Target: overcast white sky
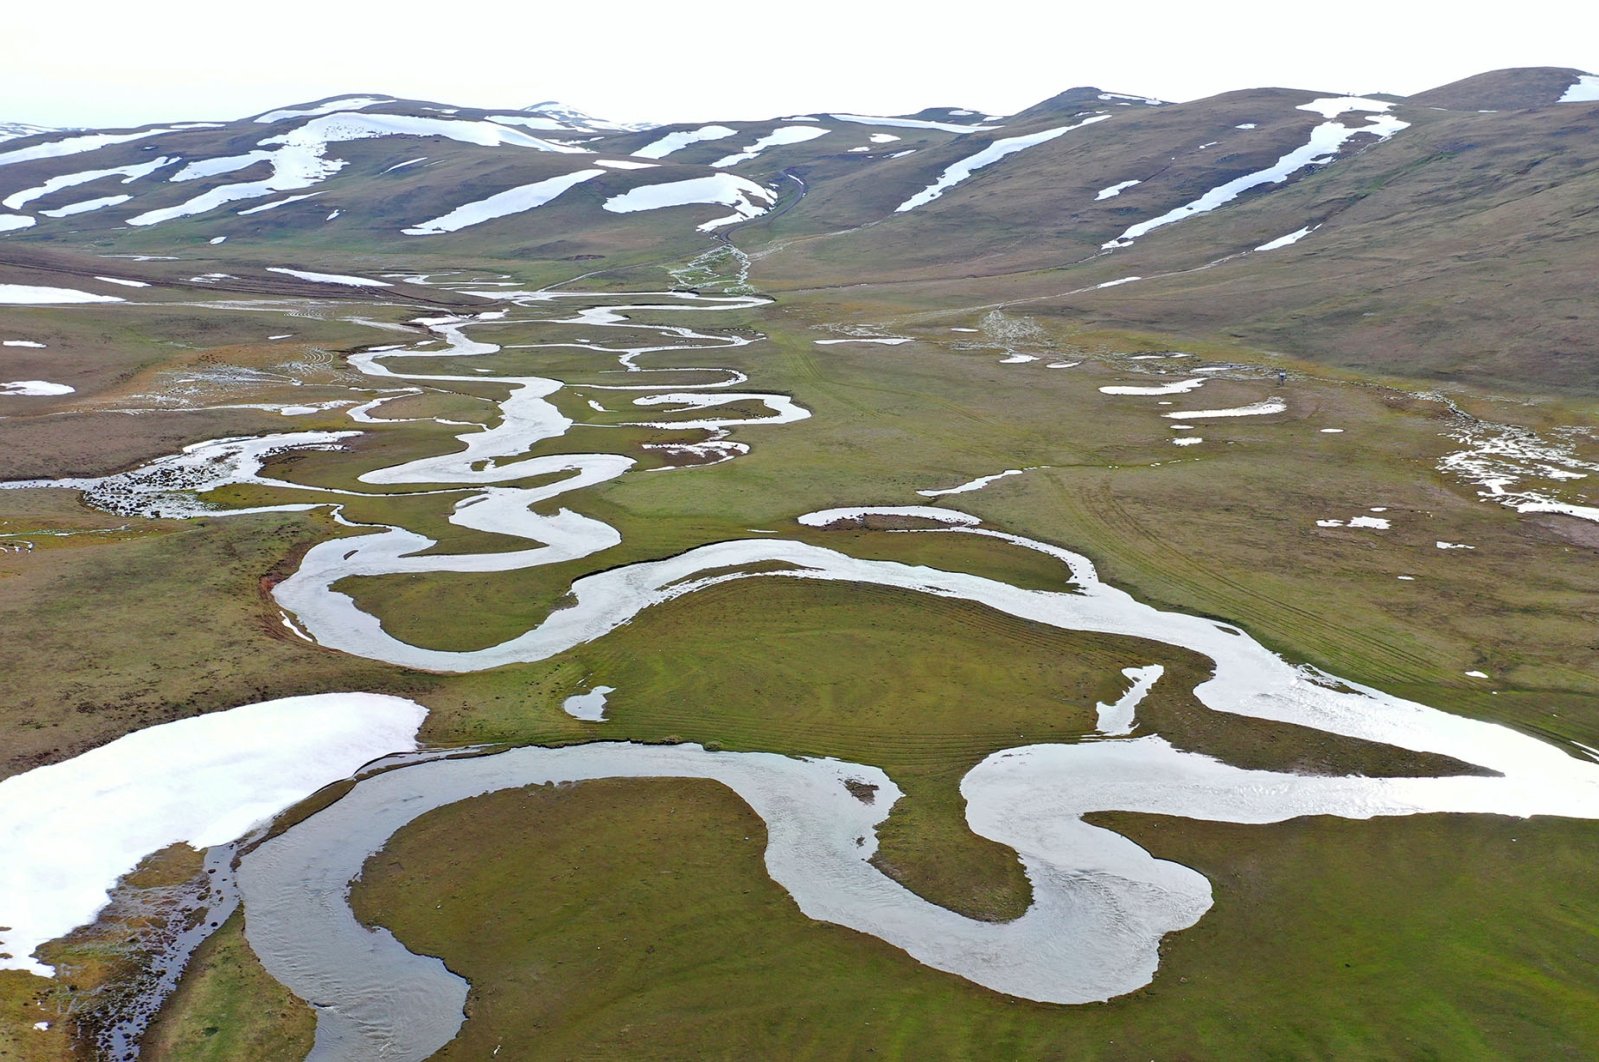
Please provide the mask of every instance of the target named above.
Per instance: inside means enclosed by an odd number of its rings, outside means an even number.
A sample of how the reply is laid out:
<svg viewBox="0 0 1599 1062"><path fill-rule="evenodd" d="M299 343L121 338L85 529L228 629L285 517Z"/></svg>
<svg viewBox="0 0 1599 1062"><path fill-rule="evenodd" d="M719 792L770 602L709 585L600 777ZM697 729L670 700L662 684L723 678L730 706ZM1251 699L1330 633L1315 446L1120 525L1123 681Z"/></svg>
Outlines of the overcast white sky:
<svg viewBox="0 0 1599 1062"><path fill-rule="evenodd" d="M937 104L1009 113L1077 84L1183 101L1235 88L1277 85L1343 92L1416 91L1485 70L1509 66L1599 67L1599 2L1521 2L1483 19L1467 5L1397 0L1378 5L1265 2L1038 2L924 3L818 0L699 4L633 0L436 3L324 0L269 5L210 0L75 0L67 4L12 3L0 31L0 119L49 125L112 126L185 119L228 119L334 94L372 92L472 106L520 107L552 97L599 116L623 120L753 119L816 109L901 114Z"/></svg>

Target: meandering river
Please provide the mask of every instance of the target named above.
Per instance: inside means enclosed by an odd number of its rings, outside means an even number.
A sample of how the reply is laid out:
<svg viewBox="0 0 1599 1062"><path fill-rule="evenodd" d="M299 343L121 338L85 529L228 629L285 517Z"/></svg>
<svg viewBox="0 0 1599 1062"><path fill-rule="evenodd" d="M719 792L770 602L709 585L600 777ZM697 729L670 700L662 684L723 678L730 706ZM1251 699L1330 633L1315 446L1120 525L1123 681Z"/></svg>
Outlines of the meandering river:
<svg viewBox="0 0 1599 1062"><path fill-rule="evenodd" d="M1206 879L1081 818L1092 811L1133 811L1248 824L1308 815L1369 816L1459 812L1599 818L1599 765L1580 754L1497 725L1466 719L1284 661L1236 626L1154 608L1101 581L1089 560L1062 547L989 528L965 513L864 498L861 507L795 515L815 527L882 511L922 517L921 534L981 535L1051 556L1063 566L1060 591L1025 589L969 573L859 558L803 541L764 537L709 543L673 556L601 570L572 582L569 602L502 643L456 652L419 647L396 637L336 584L397 574L507 571L591 557L622 541L615 527L570 509L536 513L533 508L637 470L623 454L538 454L573 425L552 399L565 385L547 377L420 373L418 358L492 359L501 348L467 333L550 322L622 338L549 344L612 357L625 382L603 386L647 413L634 422L695 433L677 449L698 459L733 460L759 441L759 429L733 442L728 429L774 427L810 416L793 397L743 389L745 374L723 367L643 367L646 354L725 350L753 340L680 326L678 315L756 308L763 300L662 293L611 298L547 292L488 292L508 305L487 315L428 319L429 341L357 354L349 362L367 377L397 384L396 391L349 411L357 424L381 423L384 403L418 389L466 382L504 387L494 424L457 433L442 452L366 472L363 483L450 498L452 524L528 541L527 548L499 553L432 553L435 541L404 526L361 527L317 545L272 593L295 629L323 646L397 665L460 673L543 659L601 637L648 609L715 584L744 579L798 578L856 582L964 601L1053 628L1150 639L1209 657L1215 672L1192 692L1207 709L1448 756L1492 773L1436 778L1313 777L1232 767L1137 729L1137 699L1165 678L1155 666L1131 671L1136 688L1104 713L1105 731L1093 742L1015 747L987 757L961 783L971 829L1019 852L1034 892L1031 909L1008 924L971 920L920 898L871 866L876 832L901 792L879 768L830 760L614 742L418 762L364 778L343 798L252 851L238 869L250 943L269 972L318 1009L315 1058L424 1059L458 1032L469 987L436 959L415 956L385 931L360 925L348 908L348 884L396 830L432 808L511 786L617 777L708 777L736 791L768 823L767 869L809 916L876 935L926 964L1011 995L1063 1004L1104 1000L1149 982L1163 935L1191 926L1212 903ZM228 481L309 490L261 475L266 455L302 446L340 446L345 432L309 432L205 444L148 467L190 468L189 489ZM74 484L138 512L149 497L171 498L173 475L145 471ZM520 316L572 301L574 316ZM870 804L850 792L857 781L878 787ZM360 492L323 490L329 505Z"/></svg>

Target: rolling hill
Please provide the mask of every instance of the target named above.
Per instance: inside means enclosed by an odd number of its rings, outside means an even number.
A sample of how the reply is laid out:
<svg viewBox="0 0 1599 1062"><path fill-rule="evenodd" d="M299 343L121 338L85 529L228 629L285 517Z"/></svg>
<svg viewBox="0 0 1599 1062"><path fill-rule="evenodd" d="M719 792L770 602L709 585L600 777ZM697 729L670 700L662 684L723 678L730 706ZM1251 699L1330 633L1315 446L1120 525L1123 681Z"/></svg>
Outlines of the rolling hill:
<svg viewBox="0 0 1599 1062"><path fill-rule="evenodd" d="M498 112L365 94L301 103L229 123L172 123L136 129L55 133L18 129L0 152L0 263L44 249L264 263L310 256L436 254L586 262L611 270L682 252L738 226L738 244L758 257L765 289L816 291L868 283L889 296L951 285L977 299L1009 297L1111 326L1233 339L1343 365L1423 378L1454 376L1507 387L1522 381L1591 390L1597 385L1582 341L1599 323L1586 289L1595 233L1599 120L1590 74L1539 67L1492 72L1405 98L1360 99L1292 89L1253 89L1180 104L1076 87L1008 117L940 107L905 116L825 114L647 128L609 124L555 103Z"/></svg>

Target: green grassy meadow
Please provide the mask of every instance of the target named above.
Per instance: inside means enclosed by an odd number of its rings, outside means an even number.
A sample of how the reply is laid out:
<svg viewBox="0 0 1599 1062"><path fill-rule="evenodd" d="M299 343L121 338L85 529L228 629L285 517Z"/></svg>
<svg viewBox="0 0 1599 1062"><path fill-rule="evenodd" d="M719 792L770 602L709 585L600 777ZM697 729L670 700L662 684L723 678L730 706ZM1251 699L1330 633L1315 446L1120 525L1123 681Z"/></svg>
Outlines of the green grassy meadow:
<svg viewBox="0 0 1599 1062"><path fill-rule="evenodd" d="M1051 304L1036 312L1038 362L1010 366L973 336L986 283L937 281L889 289L782 291L774 306L719 314L655 314L644 321L766 335L748 347L650 355L642 364L728 366L750 374L747 390L793 394L811 420L733 430L753 451L725 465L666 471L645 444L683 435L619 425L659 415L607 390L609 355L515 345L629 334L563 325L493 325L471 334L509 345L493 358L416 360L425 372L548 373L574 382L552 400L580 425L536 453L617 452L640 460L625 477L553 502L613 524L623 544L581 561L489 576L394 576L339 584L398 637L445 650L488 646L535 626L581 574L767 531L859 555L969 572L1039 589L1067 589L1065 568L1040 554L970 535L800 529L797 514L848 504L942 504L1090 557L1105 580L1157 606L1229 620L1289 658L1444 709L1599 747L1599 677L1592 665L1596 549L1554 522L1522 518L1435 471L1450 414L1401 373L1322 368L1229 338L1184 336ZM1169 938L1153 985L1107 1004L1062 1009L1005 998L920 966L877 940L805 919L761 867L764 827L736 797L711 783L651 781L515 791L440 809L398 834L355 891L359 913L471 979L470 1019L449 1057L821 1056L1576 1058L1593 1042L1599 915L1586 887L1593 823L1438 817L1369 822L1310 819L1263 827L1103 815L1157 855L1197 868L1212 880L1217 905L1196 928ZM423 738L439 744L633 739L839 757L883 767L907 794L881 829L880 867L917 893L978 918L1013 918L1029 898L1015 855L967 831L957 785L983 756L1020 743L1073 740L1094 728L1094 705L1122 692L1121 668L1161 662L1167 670L1139 717L1175 744L1249 767L1384 774L1449 771L1438 759L1202 711L1187 692L1209 672L1206 660L1156 643L1061 632L953 602L846 584L752 577L654 607L609 636L546 661L462 676L410 672L316 648L286 632L267 591L315 541L354 533L317 512L134 522L87 510L65 491L0 491L0 532L88 531L0 557L0 625L28 636L1 642L3 776L63 758L150 724L272 697L339 689L396 692L430 708ZM264 977L233 922L208 942L145 1044L154 1059L300 1057L310 1016ZM110 472L216 434L350 427L339 410L298 419L256 411L151 415L44 412L10 418L9 475L41 475L68 434L82 441L71 471ZM136 344L95 401L112 405L200 359L270 369L302 356L263 343L283 317L218 313L219 331L168 353ZM375 424L346 451L276 457L265 471L295 482L350 489L362 472L453 448L464 427ZM455 495L348 499L350 520L401 523L438 540L440 551L504 551L528 544L449 525ZM349 392L338 359L365 346L402 340L333 316L292 324L332 359L301 387L263 386L240 401L327 400ZM41 979L0 974L0 1058L64 1058L67 1038L30 1029ZM1599 424L1599 411L1579 400L1462 390L1456 398L1482 417L1539 428ZM381 416L484 420L504 386L471 380L389 403ZM1187 368L1241 364L1186 396L1111 396L1099 386L1179 379ZM1243 405L1273 395L1287 399L1286 413L1173 427L1162 412ZM664 282L641 231L616 272L585 283L639 288ZM866 323L914 338L904 346L815 345L835 325ZM581 723L560 710L565 696L614 685L606 723ZM489 257L481 264L535 284L577 267ZM312 494L242 487L217 492L222 505L311 500ZM929 501L915 492L1021 467L983 490ZM102 451L91 427L56 428L70 417L131 421ZM1386 531L1316 526L1377 508L1393 521ZM74 312L33 311L53 337L86 327ZM403 321L410 308L360 306L360 315ZM1173 349L1193 359L1133 362L1128 355ZM157 335L181 315L140 325Z"/></svg>
<svg viewBox="0 0 1599 1062"><path fill-rule="evenodd" d="M1585 886L1593 824L1444 817L1356 822L1309 818L1264 828L1132 817L1101 817L1157 854L1198 868L1216 884L1216 906L1198 926L1167 941L1160 970L1150 987L1104 1004L1062 1008L1009 999L921 966L878 940L804 918L760 865L762 823L730 793L709 782L617 781L511 791L438 810L417 821L370 863L353 896L361 916L390 925L414 950L439 956L474 983L463 1033L439 1057L479 1057L498 1047L515 1057L740 1057L777 1052L790 1057L1294 1058L1581 1058L1594 1037L1595 987L1588 971L1599 950L1599 915ZM475 858L445 864L438 851L463 847Z"/></svg>

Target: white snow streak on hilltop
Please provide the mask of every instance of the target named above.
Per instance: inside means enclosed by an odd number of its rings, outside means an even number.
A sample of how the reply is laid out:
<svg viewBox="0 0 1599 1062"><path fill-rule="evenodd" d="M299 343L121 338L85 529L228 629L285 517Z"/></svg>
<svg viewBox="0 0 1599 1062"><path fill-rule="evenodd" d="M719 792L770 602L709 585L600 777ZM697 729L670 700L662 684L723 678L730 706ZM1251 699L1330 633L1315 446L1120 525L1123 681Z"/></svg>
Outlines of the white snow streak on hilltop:
<svg viewBox="0 0 1599 1062"><path fill-rule="evenodd" d="M387 287L392 286L387 282L352 276L303 271L285 267L267 267L267 271L291 276L304 280L318 283L365 287Z"/></svg>
<svg viewBox="0 0 1599 1062"><path fill-rule="evenodd" d="M379 104L395 102L393 99L380 97L343 97L307 108L278 110L263 114L255 118L254 122L268 124L292 118L303 117L315 117L339 111L354 111Z"/></svg>
<svg viewBox="0 0 1599 1062"><path fill-rule="evenodd" d="M1153 230L1220 207L1246 191L1267 184L1279 184L1304 167L1330 162L1347 141L1357 134L1366 133L1385 140L1410 124L1385 114L1375 114L1368 125L1352 128L1335 121L1324 122L1313 129L1308 143L1283 156L1271 167L1244 175L1207 192L1200 198L1153 219L1133 225L1119 237L1102 245L1103 250L1128 246L1137 238ZM1319 98L1297 108L1333 117L1351 110L1373 112L1385 111L1392 105L1384 101L1354 97Z"/></svg>
<svg viewBox="0 0 1599 1062"><path fill-rule="evenodd" d="M137 226L153 225L177 218L201 214L236 201L261 198L278 192L293 191L310 187L333 175L346 164L342 161L323 158L324 144L286 146L271 152L253 151L246 155L193 163L172 177L172 181L186 181L242 169L260 162L267 162L274 170L269 177L256 181L219 186L175 206L151 210L127 219L126 224Z"/></svg>
<svg viewBox="0 0 1599 1062"><path fill-rule="evenodd" d="M1076 124L1027 135L997 140L981 151L949 166L935 183L897 207L895 212L907 212L938 198L948 189L970 177L976 170L989 166L1014 153L1054 139L1070 131L1108 119L1111 115L1095 115Z"/></svg>
<svg viewBox="0 0 1599 1062"><path fill-rule="evenodd" d="M440 136L460 142L482 146L514 146L561 153L589 153L587 149L558 144L486 121L466 121L401 115L337 113L314 119L294 131L261 141L262 146L277 144L294 145L326 144L392 136Z"/></svg>
<svg viewBox="0 0 1599 1062"><path fill-rule="evenodd" d="M77 303L103 303L124 302L122 298L85 292L73 289L6 284L0 284L0 304L54 304Z"/></svg>
<svg viewBox="0 0 1599 1062"><path fill-rule="evenodd" d="M609 212L626 213L692 204L719 204L734 207L733 215L704 223L697 227L701 232L762 215L775 199L774 194L749 179L730 174L717 174L710 176L662 184L640 186L606 201L602 207ZM755 200L763 200L768 206L759 206Z"/></svg>
<svg viewBox="0 0 1599 1062"><path fill-rule="evenodd" d="M569 189L604 173L604 169L585 169L506 190L483 200L465 204L444 215L401 230L408 235L431 235L452 232L488 221L537 208L555 199Z"/></svg>
<svg viewBox="0 0 1599 1062"><path fill-rule="evenodd" d="M54 971L30 957L38 946L91 922L108 901L108 891L146 855L182 841L201 848L228 842L327 784L347 777L371 760L391 752L416 749L415 735L427 711L409 700L366 693L334 693L269 701L147 728L61 763L37 768L0 782L0 850L8 855L0 865L0 909L9 928L0 929L0 969L22 969L49 977Z"/></svg>
<svg viewBox="0 0 1599 1062"><path fill-rule="evenodd" d="M725 126L715 125L708 125L695 130L672 132L632 153L635 157L654 159L663 158L694 143L724 139L736 134L736 130Z"/></svg>
<svg viewBox="0 0 1599 1062"><path fill-rule="evenodd" d="M273 161L273 152L255 150L244 154L229 156L221 156L189 162L169 178L169 182L178 183L231 173L246 169L259 163L269 163Z"/></svg>
<svg viewBox="0 0 1599 1062"><path fill-rule="evenodd" d="M179 205L145 212L127 220L128 225L143 226L207 212L230 202L308 188L332 176L346 165L343 160L325 158L329 144L391 136L438 136L478 146L508 146L563 153L588 153L586 149L555 144L491 122L454 120L398 115L371 115L341 112L315 118L292 131L260 141L259 149L244 154L190 163L171 180L186 181L237 171L259 163L271 165L272 175L259 181L219 186Z"/></svg>
<svg viewBox="0 0 1599 1062"><path fill-rule="evenodd" d="M78 136L0 153L0 166L48 158L52 158L81 153L162 134L182 132L187 128L197 128L202 126L194 125L186 127L165 127L120 134L99 133Z"/></svg>
<svg viewBox="0 0 1599 1062"><path fill-rule="evenodd" d="M825 135L831 130L813 126L783 126L775 129L769 134L757 140L741 152L727 156L712 163L712 168L723 168L754 159L767 149L772 147L790 145L805 142Z"/></svg>
<svg viewBox="0 0 1599 1062"><path fill-rule="evenodd" d="M63 189L113 176L123 176L122 184L128 184L161 168L179 161L177 157L163 156L145 163L55 176L36 186L13 193L0 201L5 207L15 210L20 209L29 202Z"/></svg>
<svg viewBox="0 0 1599 1062"><path fill-rule="evenodd" d="M0 232L23 229L34 226L36 222L35 218L25 215L0 215Z"/></svg>
<svg viewBox="0 0 1599 1062"><path fill-rule="evenodd" d="M934 130L960 134L972 132L991 131L1001 127L996 125L965 125L927 120L907 118L868 116L849 114L829 113L827 117L850 123L900 128Z"/></svg>
<svg viewBox="0 0 1599 1062"><path fill-rule="evenodd" d="M1583 74L1556 102L1599 102L1599 77L1591 74Z"/></svg>
<svg viewBox="0 0 1599 1062"><path fill-rule="evenodd" d="M1317 113L1330 120L1350 111L1375 112L1385 112L1391 109L1392 103L1367 97L1344 96L1336 97L1319 98L1296 108Z"/></svg>
<svg viewBox="0 0 1599 1062"><path fill-rule="evenodd" d="M237 212L239 216L249 216L259 213L270 211L289 204L318 196L321 192L314 192L297 195L292 195Z"/></svg>

